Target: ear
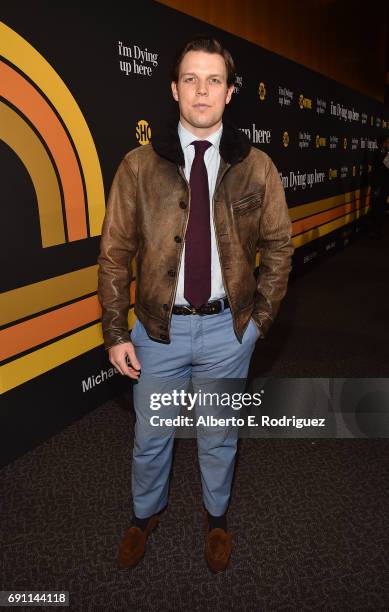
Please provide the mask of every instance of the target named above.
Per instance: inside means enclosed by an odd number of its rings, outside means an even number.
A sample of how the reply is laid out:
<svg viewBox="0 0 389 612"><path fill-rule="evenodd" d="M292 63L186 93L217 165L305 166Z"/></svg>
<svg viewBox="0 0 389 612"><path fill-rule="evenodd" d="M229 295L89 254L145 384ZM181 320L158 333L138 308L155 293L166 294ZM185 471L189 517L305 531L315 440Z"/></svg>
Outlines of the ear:
<svg viewBox="0 0 389 612"><path fill-rule="evenodd" d="M227 105L230 101L234 90L234 85L232 85L227 89L226 99L226 103Z"/></svg>
<svg viewBox="0 0 389 612"><path fill-rule="evenodd" d="M174 99L178 102L178 96L177 83L174 81L172 81L171 84L172 94Z"/></svg>

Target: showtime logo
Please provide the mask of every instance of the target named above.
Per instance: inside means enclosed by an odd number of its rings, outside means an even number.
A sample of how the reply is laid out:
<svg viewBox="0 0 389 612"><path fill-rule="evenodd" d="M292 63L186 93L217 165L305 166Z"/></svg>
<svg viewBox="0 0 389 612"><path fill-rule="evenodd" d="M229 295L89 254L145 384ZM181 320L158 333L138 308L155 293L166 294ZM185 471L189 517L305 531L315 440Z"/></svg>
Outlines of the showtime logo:
<svg viewBox="0 0 389 612"><path fill-rule="evenodd" d="M262 82L260 82L258 88L258 94L261 101L264 101L266 96L266 87L264 83Z"/></svg>
<svg viewBox="0 0 389 612"><path fill-rule="evenodd" d="M327 145L327 138L322 136L316 135L316 148L326 147Z"/></svg>
<svg viewBox="0 0 389 612"><path fill-rule="evenodd" d="M307 98L302 94L300 94L298 100L298 104L301 110L302 109L312 109L312 99Z"/></svg>
<svg viewBox="0 0 389 612"><path fill-rule="evenodd" d="M136 134L136 138L138 141L140 145L144 145L149 144L151 137L151 129L149 123L145 120L139 120L136 126L135 130Z"/></svg>

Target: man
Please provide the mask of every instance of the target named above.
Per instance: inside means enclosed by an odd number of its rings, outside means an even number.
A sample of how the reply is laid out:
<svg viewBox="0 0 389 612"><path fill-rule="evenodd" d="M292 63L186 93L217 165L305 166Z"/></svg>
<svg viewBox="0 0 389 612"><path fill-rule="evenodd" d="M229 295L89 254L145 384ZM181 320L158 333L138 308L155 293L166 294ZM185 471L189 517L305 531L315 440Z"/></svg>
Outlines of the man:
<svg viewBox="0 0 389 612"><path fill-rule="evenodd" d="M195 389L212 388L213 382L228 379L246 379L250 360L257 339L268 331L286 291L292 253L291 228L283 187L277 169L268 155L253 147L243 132L222 119L225 106L231 100L235 79L235 67L230 54L214 38L196 37L179 52L172 72L171 89L180 111L179 123L152 135L152 144L135 148L124 157L116 173L109 196L99 255L99 295L102 307L102 327L110 361L122 374L134 379L134 404L136 419L132 470L133 524L125 534L119 548L119 568L133 567L143 555L147 538L166 505L175 429L168 427L156 432L151 426L150 395L186 388L190 378ZM207 530L204 555L211 570L220 571L227 567L233 542L226 521L238 436L235 428L214 427L210 432L197 429L197 442ZM137 320L130 338L128 330L130 263L135 256L137 268L135 310ZM164 406L161 416L175 418L179 413L180 405ZM257 245L261 253L260 277L257 282L254 275ZM196 405L198 415L210 410Z"/></svg>
<svg viewBox="0 0 389 612"><path fill-rule="evenodd" d="M371 180L371 222L372 228L371 233L371 237L380 238L384 237L382 228L387 210L387 201L389 194L389 136L385 133L378 141L378 145L373 157L372 163Z"/></svg>

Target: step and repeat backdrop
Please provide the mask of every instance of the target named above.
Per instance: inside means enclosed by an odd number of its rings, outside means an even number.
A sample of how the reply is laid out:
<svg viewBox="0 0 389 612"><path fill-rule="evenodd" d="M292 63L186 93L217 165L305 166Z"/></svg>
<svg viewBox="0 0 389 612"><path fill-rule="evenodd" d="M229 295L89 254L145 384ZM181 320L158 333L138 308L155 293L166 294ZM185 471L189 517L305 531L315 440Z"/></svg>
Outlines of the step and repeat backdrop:
<svg viewBox="0 0 389 612"><path fill-rule="evenodd" d="M329 252L342 248L361 230L370 205L369 174L377 140L388 128L388 108L323 76L246 41L151 0L112 3L105 6L36 1L32 3L3 3L0 12L0 123L1 213L0 376L2 398L0 414L1 462L6 463L29 450L109 398L129 390L129 383L112 368L103 349L97 286L97 258L106 197L117 166L128 150L150 143L156 123L179 115L170 91L169 70L176 50L189 38L200 33L216 36L231 52L237 65L235 92L226 112L229 118L275 161L284 185L293 225L295 250L294 271ZM129 328L135 319L131 308L129 315ZM131 285L133 303L136 282Z"/></svg>

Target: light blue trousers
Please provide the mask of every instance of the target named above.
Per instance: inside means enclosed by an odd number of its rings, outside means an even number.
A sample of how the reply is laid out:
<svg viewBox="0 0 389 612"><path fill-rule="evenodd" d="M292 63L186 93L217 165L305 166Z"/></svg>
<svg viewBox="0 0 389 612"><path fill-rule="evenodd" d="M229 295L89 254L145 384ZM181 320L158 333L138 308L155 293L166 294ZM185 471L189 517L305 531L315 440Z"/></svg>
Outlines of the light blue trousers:
<svg viewBox="0 0 389 612"><path fill-rule="evenodd" d="M223 386L221 379L241 379L243 384L247 376L250 361L259 332L251 319L240 343L234 332L230 308L212 315L172 315L170 345L151 340L143 325L137 320L131 335L137 356L141 366L141 377L134 383L133 395L136 418L132 470L132 490L134 513L138 518L146 518L162 510L167 503L175 428L150 428L150 417L156 414L160 417L175 418L180 414L180 405L161 406L157 413L150 408L150 393L170 393L174 390L187 389L189 380L193 380L193 392L215 390L215 385ZM215 517L225 513L229 503L238 437L237 427L215 427L211 428L197 428L197 444L202 486L204 507ZM210 414L210 408L196 405L192 412L196 419L202 414ZM218 416L218 408L212 405L212 414Z"/></svg>

